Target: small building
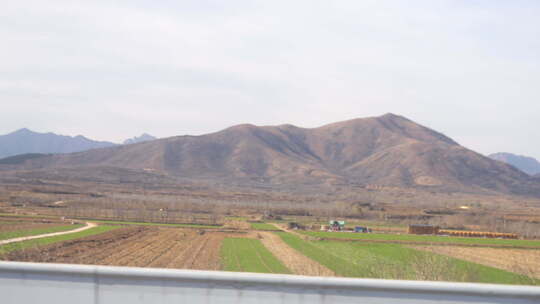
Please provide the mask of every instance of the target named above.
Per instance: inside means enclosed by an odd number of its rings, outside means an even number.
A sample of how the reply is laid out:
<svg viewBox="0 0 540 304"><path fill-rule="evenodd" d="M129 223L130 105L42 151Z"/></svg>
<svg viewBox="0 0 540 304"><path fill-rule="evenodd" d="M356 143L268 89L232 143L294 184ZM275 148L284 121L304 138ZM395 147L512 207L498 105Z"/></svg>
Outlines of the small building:
<svg viewBox="0 0 540 304"><path fill-rule="evenodd" d="M366 227L358 226L356 226L354 230L354 232L359 233L370 233L372 232L370 228Z"/></svg>
<svg viewBox="0 0 540 304"><path fill-rule="evenodd" d="M343 231L345 228L345 221L330 220L329 222L330 228L329 226L329 230L334 231Z"/></svg>
<svg viewBox="0 0 540 304"><path fill-rule="evenodd" d="M439 230L439 227L437 226L421 224L412 224L414 225L409 225L408 232L410 234L438 234Z"/></svg>

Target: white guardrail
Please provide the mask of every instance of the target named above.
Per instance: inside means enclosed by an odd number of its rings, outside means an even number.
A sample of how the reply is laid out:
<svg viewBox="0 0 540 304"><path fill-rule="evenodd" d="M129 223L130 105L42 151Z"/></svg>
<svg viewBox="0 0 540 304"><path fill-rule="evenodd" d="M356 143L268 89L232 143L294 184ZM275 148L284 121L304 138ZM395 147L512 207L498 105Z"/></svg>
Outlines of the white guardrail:
<svg viewBox="0 0 540 304"><path fill-rule="evenodd" d="M540 287L415 281L404 281L318 277L203 271L76 265L9 262L0 262L0 304L48 303L61 304L80 304L127 303L131 304L146 303L255 303L259 304L272 303L363 303L370 304L383 303L390 304L453 303L540 303Z"/></svg>

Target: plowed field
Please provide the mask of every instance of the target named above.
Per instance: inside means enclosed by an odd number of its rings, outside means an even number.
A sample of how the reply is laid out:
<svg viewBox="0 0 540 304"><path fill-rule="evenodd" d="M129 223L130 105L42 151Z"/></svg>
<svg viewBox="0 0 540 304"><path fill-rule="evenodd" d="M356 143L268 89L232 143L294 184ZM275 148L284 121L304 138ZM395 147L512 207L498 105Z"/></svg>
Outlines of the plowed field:
<svg viewBox="0 0 540 304"><path fill-rule="evenodd" d="M222 240L232 234L220 232L206 232L188 229L153 227L127 227L98 235L51 245L37 249L30 249L12 253L6 258L10 260L41 262L92 264L101 265L170 268L216 270L221 269L220 258L220 248Z"/></svg>

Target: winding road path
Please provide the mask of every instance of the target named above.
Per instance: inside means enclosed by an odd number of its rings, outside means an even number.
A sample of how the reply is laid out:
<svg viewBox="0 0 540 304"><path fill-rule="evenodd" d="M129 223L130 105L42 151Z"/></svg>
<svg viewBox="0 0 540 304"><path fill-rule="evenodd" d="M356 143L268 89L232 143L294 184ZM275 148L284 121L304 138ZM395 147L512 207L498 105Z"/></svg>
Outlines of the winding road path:
<svg viewBox="0 0 540 304"><path fill-rule="evenodd" d="M56 236L75 233L87 230L97 226L95 223L86 222L86 226L82 227L72 230L60 232L51 233L38 235L22 237L15 238L3 240L0 241L0 245L3 245L11 243L29 240Z"/></svg>

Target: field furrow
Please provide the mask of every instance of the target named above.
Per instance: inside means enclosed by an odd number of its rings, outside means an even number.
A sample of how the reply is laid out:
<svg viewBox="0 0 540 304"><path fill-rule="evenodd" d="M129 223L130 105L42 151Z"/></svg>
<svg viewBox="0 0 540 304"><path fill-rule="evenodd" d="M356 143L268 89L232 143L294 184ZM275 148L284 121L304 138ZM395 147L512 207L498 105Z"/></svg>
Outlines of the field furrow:
<svg viewBox="0 0 540 304"><path fill-rule="evenodd" d="M11 260L46 262L75 263L122 266L179 268L192 269L221 270L220 254L221 242L228 234L221 232L211 232L201 233L191 229L152 227L126 227L98 235L13 253L10 257Z"/></svg>
<svg viewBox="0 0 540 304"><path fill-rule="evenodd" d="M159 241L159 233L158 229L153 230L146 236L141 236L134 241L130 243L125 247L117 247L107 258L102 261L103 264L107 265L126 266L142 254L144 251L150 249L154 242Z"/></svg>
<svg viewBox="0 0 540 304"><path fill-rule="evenodd" d="M148 266L152 267L173 268L182 268L182 264L187 251L190 250L193 243L196 242L196 238L195 233L190 231L183 234L181 238L171 240L174 244L170 251L165 253Z"/></svg>

